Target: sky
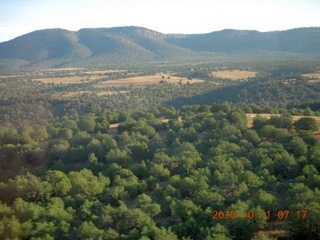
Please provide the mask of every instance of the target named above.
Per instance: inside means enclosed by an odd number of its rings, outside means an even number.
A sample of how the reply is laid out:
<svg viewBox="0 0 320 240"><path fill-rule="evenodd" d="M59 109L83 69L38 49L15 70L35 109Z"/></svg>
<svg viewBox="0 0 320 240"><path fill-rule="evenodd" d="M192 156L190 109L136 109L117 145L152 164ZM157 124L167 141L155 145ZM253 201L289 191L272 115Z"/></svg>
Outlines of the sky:
<svg viewBox="0 0 320 240"><path fill-rule="evenodd" d="M140 26L164 33L207 33L224 29L229 29L269 31L285 30L300 27L320 27L320 0L155 0L50 0L0 0L0 42L6 41L16 37L36 30L52 28L61 28L74 31L84 28L89 28L127 26Z"/></svg>

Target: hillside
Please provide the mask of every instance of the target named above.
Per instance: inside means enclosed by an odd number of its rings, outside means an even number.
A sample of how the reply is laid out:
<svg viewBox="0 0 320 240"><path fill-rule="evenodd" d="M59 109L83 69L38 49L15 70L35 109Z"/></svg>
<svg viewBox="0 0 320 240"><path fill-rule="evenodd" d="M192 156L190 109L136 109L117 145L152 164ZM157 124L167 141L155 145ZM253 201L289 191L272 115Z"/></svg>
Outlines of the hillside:
<svg viewBox="0 0 320 240"><path fill-rule="evenodd" d="M280 52L307 53L320 54L320 28L300 28L285 31L267 32L263 32L243 30L233 30L229 29L205 34L183 35L173 35L168 37L167 41L179 46L195 51L204 51L229 53L232 52L242 52L256 50L260 50Z"/></svg>
<svg viewBox="0 0 320 240"><path fill-rule="evenodd" d="M62 29L48 29L35 31L6 42L0 43L0 70L17 69L21 67L35 67L39 68L54 67L96 67L105 64L141 63L163 61L190 61L209 60L216 59L217 54L244 54L261 57L269 55L294 54L312 55L312 57L320 56L320 28L304 28L275 32L266 32L235 30L226 30L203 34L184 35L164 34L146 28L130 26L126 27L87 29L82 29L78 31L70 31Z"/></svg>
<svg viewBox="0 0 320 240"><path fill-rule="evenodd" d="M235 104L241 105L256 104L264 106L266 105L282 107L285 106L298 106L302 104L310 104L311 101L317 104L320 100L320 94L319 96L320 87L320 83L310 83L304 80L288 79L289 80L268 79L264 81L263 80L246 82L240 84L212 90L200 95L195 95L191 97L186 97L170 101L166 104L178 107L189 104L211 104L216 102L221 103L226 101Z"/></svg>
<svg viewBox="0 0 320 240"><path fill-rule="evenodd" d="M22 66L37 66L56 67L65 65L82 67L85 66L96 66L102 62L109 63L125 63L144 62L158 60L173 60L180 57L185 58L189 55L193 55L191 51L164 41L166 35L148 29L137 27L121 27L117 28L82 29L76 32L59 29L40 30L19 37L7 42L0 43L0 61L22 61ZM2 63L2 68L6 68L6 64Z"/></svg>

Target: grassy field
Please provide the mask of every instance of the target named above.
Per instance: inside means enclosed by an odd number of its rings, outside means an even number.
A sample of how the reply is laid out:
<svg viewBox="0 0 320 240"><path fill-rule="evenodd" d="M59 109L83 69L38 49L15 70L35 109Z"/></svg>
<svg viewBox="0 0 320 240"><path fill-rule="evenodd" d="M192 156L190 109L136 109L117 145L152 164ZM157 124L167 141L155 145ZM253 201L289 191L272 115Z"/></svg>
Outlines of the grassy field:
<svg viewBox="0 0 320 240"><path fill-rule="evenodd" d="M307 82L311 83L315 83L320 82L320 72L315 73L303 74L302 76L307 78L309 81Z"/></svg>
<svg viewBox="0 0 320 240"><path fill-rule="evenodd" d="M212 77L227 79L234 80L234 81L241 80L247 80L256 76L257 74L257 72L250 71L236 70L221 70L223 71L218 71L212 72Z"/></svg>
<svg viewBox="0 0 320 240"><path fill-rule="evenodd" d="M95 71L86 71L82 73L87 74L95 74L93 75L101 74L116 73L123 72L127 72L127 70L97 70Z"/></svg>
<svg viewBox="0 0 320 240"><path fill-rule="evenodd" d="M139 76L135 77L125 78L114 80L103 81L94 85L95 88L117 87L127 86L129 85L138 87L141 86L152 85L161 83L161 81L168 83L177 84L182 83L180 84L185 84L189 83L191 84L200 82L204 82L204 80L196 79L189 80L191 79L181 77L173 76L166 74L162 74L160 73L155 75Z"/></svg>
<svg viewBox="0 0 320 240"><path fill-rule="evenodd" d="M73 92L69 91L71 92L59 93L54 94L54 97L59 99L64 98L70 98L79 97L84 94L91 94L95 93L98 96L105 96L117 94L129 93L131 91L100 91L96 92L86 91L81 91Z"/></svg>

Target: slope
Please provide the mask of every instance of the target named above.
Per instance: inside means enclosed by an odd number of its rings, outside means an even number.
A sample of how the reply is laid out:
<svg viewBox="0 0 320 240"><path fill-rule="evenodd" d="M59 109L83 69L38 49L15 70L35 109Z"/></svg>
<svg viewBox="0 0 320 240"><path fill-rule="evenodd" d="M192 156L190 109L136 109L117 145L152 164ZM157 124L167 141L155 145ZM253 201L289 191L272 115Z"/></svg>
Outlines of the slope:
<svg viewBox="0 0 320 240"><path fill-rule="evenodd" d="M283 52L306 53L320 54L320 28L299 28L285 31L267 32L263 32L244 30L234 30L230 29L204 34L182 35L172 35L167 38L167 41L173 44L196 51L232 52L238 52L252 50L280 51Z"/></svg>
<svg viewBox="0 0 320 240"><path fill-rule="evenodd" d="M53 29L39 30L0 44L0 69L26 67L65 67L69 66L86 67L95 67L102 65L127 63L136 64L148 62L167 61L197 62L207 60L217 59L218 53L228 58L245 54L257 58L265 57L269 55L280 57L285 53L287 57L297 56L291 54L300 54L307 58L320 56L320 28L304 28L275 32L266 32L235 30L225 30L204 34L182 35L163 34L143 27L128 26L130 27L83 29L76 32L60 29Z"/></svg>

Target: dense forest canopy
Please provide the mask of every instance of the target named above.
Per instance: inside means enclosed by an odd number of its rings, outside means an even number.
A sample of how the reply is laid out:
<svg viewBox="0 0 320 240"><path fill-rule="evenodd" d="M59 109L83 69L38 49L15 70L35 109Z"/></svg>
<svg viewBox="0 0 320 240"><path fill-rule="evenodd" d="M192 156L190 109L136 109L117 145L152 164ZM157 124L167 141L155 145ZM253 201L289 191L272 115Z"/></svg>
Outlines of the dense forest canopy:
<svg viewBox="0 0 320 240"><path fill-rule="evenodd" d="M258 62L240 63L236 61L228 64L218 63L163 65L152 64L123 69L62 69L2 74L0 81L0 236L4 239L274 239L320 239L320 142L319 137L320 101L320 78L318 62ZM128 79L136 81L130 84L122 84Z"/></svg>

